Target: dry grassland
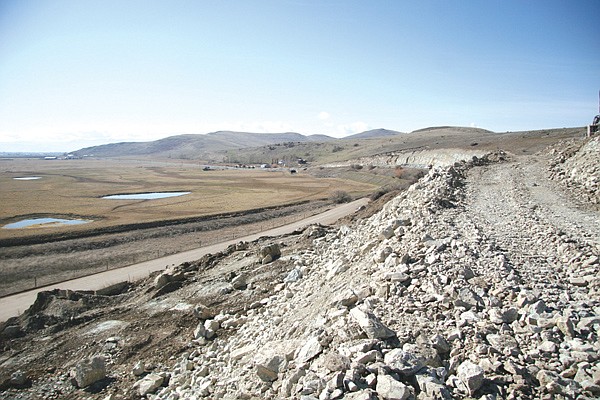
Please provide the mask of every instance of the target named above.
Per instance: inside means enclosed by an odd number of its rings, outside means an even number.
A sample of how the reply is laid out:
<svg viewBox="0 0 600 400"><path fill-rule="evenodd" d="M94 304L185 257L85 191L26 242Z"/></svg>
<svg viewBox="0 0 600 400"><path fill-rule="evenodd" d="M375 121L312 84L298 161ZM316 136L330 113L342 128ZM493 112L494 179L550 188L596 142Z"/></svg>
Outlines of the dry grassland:
<svg viewBox="0 0 600 400"><path fill-rule="evenodd" d="M89 224L65 226L34 226L22 229L0 229L0 296L146 260L245 235L294 221L324 210L331 203L327 200L334 191L343 190L355 196L369 195L376 187L373 183L351 181L338 178L320 178L302 173L293 175L286 171L247 170L239 169L203 171L201 165L188 162L171 162L114 160L2 160L0 164L0 226L19 220L40 217L93 219ZM100 198L107 194L188 191L193 193L184 196L151 200L112 200ZM40 176L41 180L19 181L13 177Z"/></svg>
<svg viewBox="0 0 600 400"><path fill-rule="evenodd" d="M288 204L308 200L326 199L333 191L343 190L355 195L365 195L373 191L374 185L348 181L340 179L319 179L303 173L292 175L286 171L244 170L240 169L203 171L200 164L171 162L94 160L17 160L0 161L0 225L28 218L46 216L91 219L93 223L64 227L33 227L25 229L0 229L0 239L31 236L63 231L86 231L118 225L128 225L144 222L172 220ZM113 194L156 192L166 192L170 191L189 191L193 193L185 196L151 200L108 200L100 197ZM41 176L41 180L21 181L12 179L24 176Z"/></svg>

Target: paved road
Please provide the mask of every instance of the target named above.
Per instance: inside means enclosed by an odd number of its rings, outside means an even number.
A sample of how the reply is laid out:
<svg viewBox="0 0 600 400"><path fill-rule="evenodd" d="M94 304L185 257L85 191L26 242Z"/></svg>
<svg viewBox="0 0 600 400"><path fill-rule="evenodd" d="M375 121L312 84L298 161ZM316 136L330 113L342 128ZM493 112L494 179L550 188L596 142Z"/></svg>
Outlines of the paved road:
<svg viewBox="0 0 600 400"><path fill-rule="evenodd" d="M0 322L12 317L18 315L28 308L34 301L38 292L58 288L76 290L96 290L125 280L134 281L147 277L151 272L163 269L171 264L178 265L187 261L197 260L206 254L214 253L224 250L230 245L242 241L253 241L262 236L279 236L309 225L317 223L326 224L331 224L342 217L352 213L359 207L369 201L365 198L350 203L344 204L323 213L304 219L300 221L258 233L216 244L187 251L140 263L121 268L83 277L5 297L0 299Z"/></svg>

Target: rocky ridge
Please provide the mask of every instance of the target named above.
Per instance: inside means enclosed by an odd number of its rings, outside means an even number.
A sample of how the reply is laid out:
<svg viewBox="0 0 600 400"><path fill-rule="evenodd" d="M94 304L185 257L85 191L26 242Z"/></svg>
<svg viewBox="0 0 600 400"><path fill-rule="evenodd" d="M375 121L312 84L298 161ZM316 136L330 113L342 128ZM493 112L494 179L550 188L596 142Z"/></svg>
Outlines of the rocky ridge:
<svg viewBox="0 0 600 400"><path fill-rule="evenodd" d="M474 157L483 157L490 151L469 149L468 150L455 148L430 150L423 148L416 148L395 152L391 152L344 162L340 162L323 165L327 167L347 167L352 165L377 166L404 166L416 168L427 168L431 166L442 167L454 164L453 163L471 159Z"/></svg>
<svg viewBox="0 0 600 400"><path fill-rule="evenodd" d="M597 398L600 394L600 327L598 213L549 208L536 200L545 184L535 172L536 164L500 152L447 167L434 167L418 183L386 204L381 211L350 226L330 227L312 226L297 234L304 245L290 252L282 239L238 246L202 262L172 267L146 284L149 296L160 299L179 293L180 298L204 290L193 278L209 265L222 265L228 272L218 289L222 295L246 300L245 307L220 307L196 302L193 307L181 307L182 312L197 319L182 351L172 354L169 361L149 369L141 359L127 373L137 381L124 390L109 384L97 398L196 399L200 398L259 399L425 399L476 398L480 399ZM88 383L85 373L110 376L116 367L97 355L81 361L73 370L74 382ZM255 279L258 275L277 270L267 275L269 282ZM14 372L14 380L24 382L23 376ZM576 218L577 230L566 226ZM116 381L125 379L113 372Z"/></svg>

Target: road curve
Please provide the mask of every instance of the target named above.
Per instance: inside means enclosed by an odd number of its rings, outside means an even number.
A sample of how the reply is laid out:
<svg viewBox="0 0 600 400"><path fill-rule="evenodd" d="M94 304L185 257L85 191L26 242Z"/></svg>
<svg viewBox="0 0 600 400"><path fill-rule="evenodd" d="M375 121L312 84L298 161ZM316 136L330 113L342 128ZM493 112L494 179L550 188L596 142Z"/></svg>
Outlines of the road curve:
<svg viewBox="0 0 600 400"><path fill-rule="evenodd" d="M364 198L337 207L317 215L286 225L243 237L155 259L121 268L111 270L39 288L8 296L0 299L0 321L4 321L13 316L17 316L24 311L34 302L38 292L56 289L85 290L97 290L122 281L135 281L146 277L152 272L163 269L170 265L178 265L187 261L197 260L206 254L214 253L224 250L230 245L242 241L253 241L262 236L277 236L289 233L315 223L332 224L342 217L351 214L359 207L367 204L368 199Z"/></svg>

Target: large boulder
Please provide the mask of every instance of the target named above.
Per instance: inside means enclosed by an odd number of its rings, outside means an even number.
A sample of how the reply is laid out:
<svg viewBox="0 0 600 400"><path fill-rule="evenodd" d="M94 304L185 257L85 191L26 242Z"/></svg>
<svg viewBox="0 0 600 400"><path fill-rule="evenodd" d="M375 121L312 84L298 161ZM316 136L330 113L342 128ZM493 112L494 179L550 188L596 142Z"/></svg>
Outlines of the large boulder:
<svg viewBox="0 0 600 400"><path fill-rule="evenodd" d="M264 247L260 249L258 255L258 259L261 264L267 264L277 259L281 256L280 246L276 243L269 245Z"/></svg>
<svg viewBox="0 0 600 400"><path fill-rule="evenodd" d="M459 365L457 369L457 375L460 380L466 387L470 395L471 395L483 385L484 379L484 372L483 368L476 364L475 364L468 360L466 360Z"/></svg>
<svg viewBox="0 0 600 400"><path fill-rule="evenodd" d="M363 311L358 308L353 308L350 312L350 316L356 321L361 328L366 334L368 338L373 339L385 339L390 338L395 336L395 332L388 328L372 313Z"/></svg>
<svg viewBox="0 0 600 400"><path fill-rule="evenodd" d="M74 368L71 371L72 382L79 388L85 388L100 380L104 379L106 376L106 368L105 359L103 356L97 355L83 360L76 364Z"/></svg>
<svg viewBox="0 0 600 400"><path fill-rule="evenodd" d="M380 374L377 378L376 390L378 395L381 399L388 400L406 400L411 396L411 392L409 387L401 382L388 375Z"/></svg>
<svg viewBox="0 0 600 400"><path fill-rule="evenodd" d="M152 373L147 375L142 379L136 382L134 386L137 386L138 390L140 396L145 396L149 394L153 393L163 384L164 380L164 376L154 373Z"/></svg>

